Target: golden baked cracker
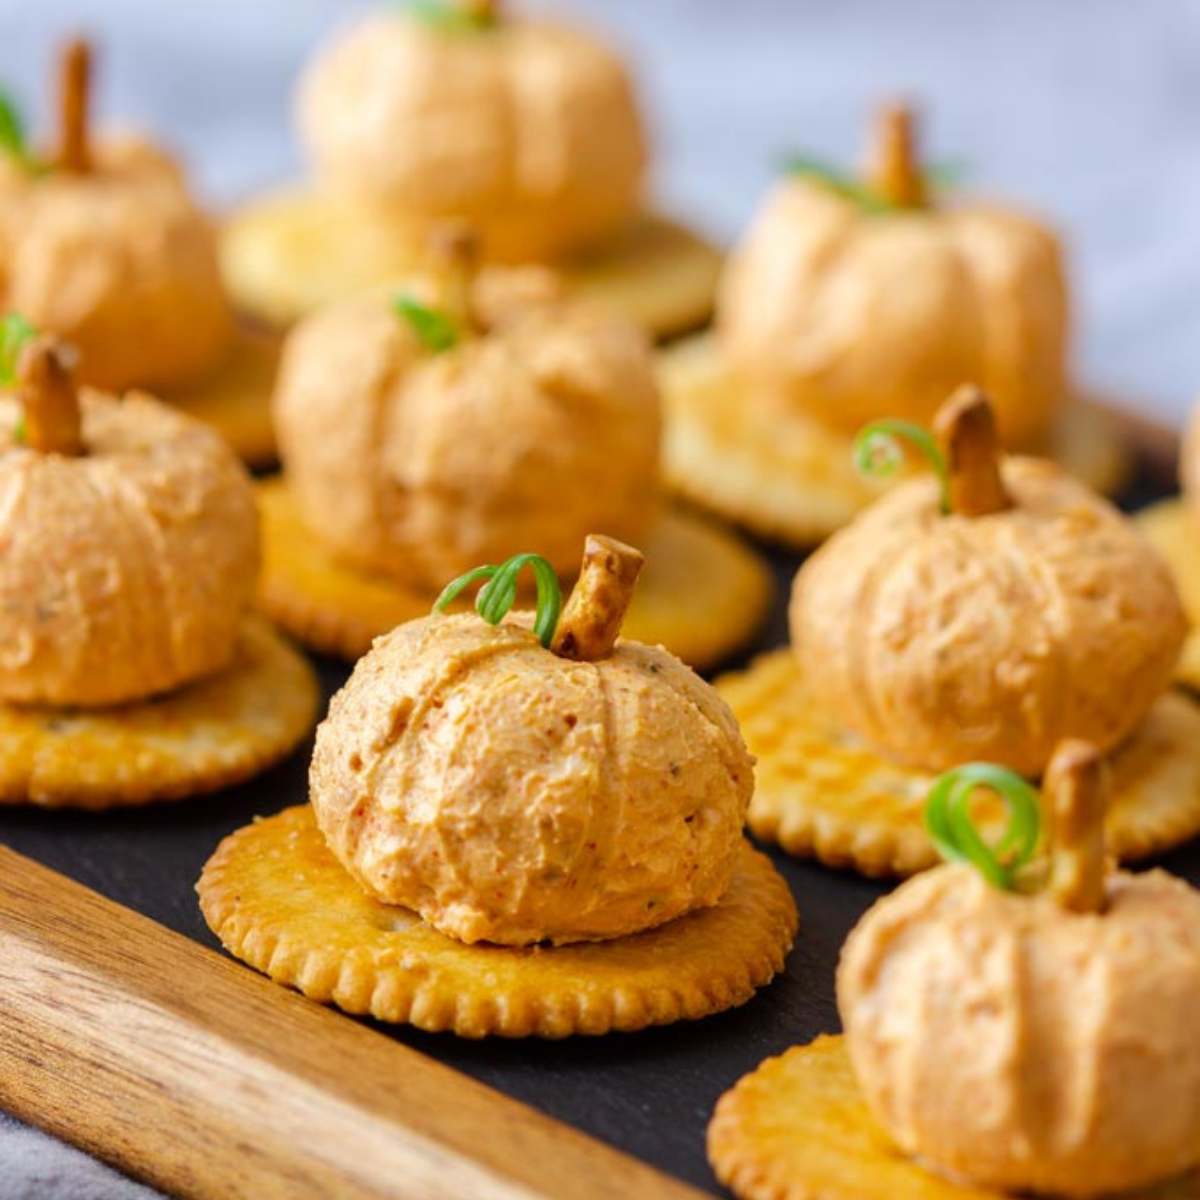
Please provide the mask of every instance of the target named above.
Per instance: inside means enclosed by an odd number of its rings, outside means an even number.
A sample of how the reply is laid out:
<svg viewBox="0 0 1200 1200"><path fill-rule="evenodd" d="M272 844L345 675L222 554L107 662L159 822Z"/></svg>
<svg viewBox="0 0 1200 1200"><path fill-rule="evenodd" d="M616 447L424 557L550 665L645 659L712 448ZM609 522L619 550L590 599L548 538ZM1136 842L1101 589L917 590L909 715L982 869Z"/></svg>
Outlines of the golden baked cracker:
<svg viewBox="0 0 1200 1200"><path fill-rule="evenodd" d="M684 497L741 524L761 537L802 548L816 544L848 522L887 487L887 481L865 478L854 468L851 437L802 414L781 415L753 402L725 368L714 336L703 334L659 351L659 368L666 414L664 469L669 486ZM1072 472L1099 491L1114 492L1126 478L1129 462L1111 421L1099 409L1076 402L1065 410L1054 453Z"/></svg>
<svg viewBox="0 0 1200 1200"><path fill-rule="evenodd" d="M1181 499L1171 499L1151 506L1136 515L1135 519L1142 532L1161 554L1172 571L1188 617L1194 628L1185 644L1176 673L1178 681L1194 690L1200 690L1200 521Z"/></svg>
<svg viewBox="0 0 1200 1200"><path fill-rule="evenodd" d="M563 267L564 276L578 295L600 302L624 314L663 340L700 328L710 320L722 262L721 251L695 233L663 217L646 215L613 245Z"/></svg>
<svg viewBox="0 0 1200 1200"><path fill-rule="evenodd" d="M408 274L420 259L423 247L413 245L410 234L380 221L367 221L353 204L299 185L266 195L233 214L223 229L221 252L224 272L236 303L246 313L283 328L322 305ZM719 251L698 236L661 217L648 214L612 245L559 267L580 293L615 306L662 338L701 326L711 314L721 257Z"/></svg>
<svg viewBox="0 0 1200 1200"><path fill-rule="evenodd" d="M792 652L784 648L759 657L748 670L718 679L717 688L735 713L751 753L757 757L755 791L748 814L748 826L759 837L797 856L814 857L832 867L850 866L868 876L907 876L939 861L922 823L924 801L934 776L887 761L855 735L842 729L812 701ZM1140 728L1112 757L1112 795L1105 833L1113 853L1126 862L1149 856L1200 834L1200 704L1177 690L1158 699Z"/></svg>
<svg viewBox="0 0 1200 1200"><path fill-rule="evenodd" d="M760 1065L719 1099L707 1132L708 1157L719 1180L741 1200L1009 1200L1009 1193L952 1183L928 1171L901 1153L874 1119L862 1098L842 1036L821 1036L808 1045L794 1047ZM1200 1171L1139 1193L1138 1200L1193 1200L1200 1195Z"/></svg>
<svg viewBox="0 0 1200 1200"><path fill-rule="evenodd" d="M1193 625L1200 626L1200 520L1181 499L1176 498L1157 503L1144 509L1135 516L1135 521L1143 534L1159 552L1172 570L1186 611Z"/></svg>
<svg viewBox="0 0 1200 1200"><path fill-rule="evenodd" d="M221 368L201 384L186 390L162 393L162 398L215 428L246 463L253 467L269 467L278 459L270 408L270 403L282 342L278 335L247 329L239 329L231 355Z"/></svg>
<svg viewBox="0 0 1200 1200"><path fill-rule="evenodd" d="M631 1030L708 1015L744 1003L781 969L798 925L795 904L785 882L764 856L743 843L731 888L721 903L645 932L612 941L526 948L461 943L435 930L410 911L373 900L351 879L326 845L307 804L261 820L226 837L206 865L196 888L207 924L232 954L279 982L351 1013L477 1039L488 1035L557 1037Z"/></svg>
<svg viewBox="0 0 1200 1200"><path fill-rule="evenodd" d="M318 685L310 664L259 617L248 618L243 625L233 664L220 673L154 699L100 710L0 706L0 805L28 803L45 807L72 807L100 810L177 798L213 791L247 779L285 757L314 725L319 701Z"/></svg>
<svg viewBox="0 0 1200 1200"><path fill-rule="evenodd" d="M644 547L647 563L624 623L625 636L653 644L661 643L691 665L702 668L721 660L747 641L758 628L770 604L773 583L764 561L736 537L696 515L668 510ZM435 595L339 563L304 525L284 480L271 478L258 485L264 540L264 565L260 580L259 603L264 612L303 643L320 652L354 660L366 652L375 637L405 621L430 613Z"/></svg>

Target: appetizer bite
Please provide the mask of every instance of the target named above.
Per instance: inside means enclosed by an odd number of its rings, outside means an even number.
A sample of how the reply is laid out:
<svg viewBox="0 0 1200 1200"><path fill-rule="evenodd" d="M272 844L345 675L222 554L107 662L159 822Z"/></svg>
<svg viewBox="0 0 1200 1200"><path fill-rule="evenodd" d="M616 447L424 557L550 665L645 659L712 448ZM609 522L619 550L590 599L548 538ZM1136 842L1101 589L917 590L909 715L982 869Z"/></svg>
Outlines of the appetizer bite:
<svg viewBox="0 0 1200 1200"><path fill-rule="evenodd" d="M605 301L661 336L697 327L710 316L718 253L694 235L645 211L643 192L648 147L627 67L616 53L588 32L526 17L488 0L416 0L379 9L335 37L308 65L297 89L296 120L315 175L313 186L295 187L251 204L232 221L225 238L224 261L235 293L246 310L285 325L317 307L411 272L431 229L448 219L468 220L482 233L488 254L498 261L551 263L565 272L573 288Z"/></svg>
<svg viewBox="0 0 1200 1200"><path fill-rule="evenodd" d="M794 935L797 915L787 885L741 835L754 766L729 711L713 689L663 649L617 638L643 560L637 551L608 537L588 536L580 579L563 610L557 576L549 560L529 553L468 572L444 589L433 614L408 622L378 640L334 699L318 733L310 774L310 807L293 808L226 838L206 867L197 888L207 922L229 951L279 981L353 1013L476 1037L601 1033L699 1017L744 1002L779 970ZM537 613L505 621L525 567L537 577ZM442 615L460 592L486 579L473 613Z"/></svg>
<svg viewBox="0 0 1200 1200"><path fill-rule="evenodd" d="M249 612L259 560L259 537L253 489L244 469L213 431L145 394L114 395L75 386L72 351L11 315L0 326L0 646L0 802L105 808L210 791L250 776L284 756L312 726L317 700L315 679L305 661Z"/></svg>
<svg viewBox="0 0 1200 1200"><path fill-rule="evenodd" d="M718 293L716 333L664 352L662 362L667 415L667 472L670 483L683 494L766 535L798 546L817 542L844 524L877 494L848 468L850 439L859 424L888 414L927 424L945 395L963 379L977 379L992 396L1004 444L1049 453L1103 491L1120 481L1113 433L1072 401L1068 375L1068 294L1061 251L1055 234L1029 215L995 204L950 199L918 156L914 115L904 105L890 105L877 113L868 171L861 181L808 158L792 159L727 263Z"/></svg>
<svg viewBox="0 0 1200 1200"><path fill-rule="evenodd" d="M709 665L748 638L765 612L770 592L766 568L732 536L658 503L659 402L648 341L636 326L599 306L564 295L558 278L545 268L477 268L477 239L465 227L446 227L433 236L429 269L394 292L383 291L340 302L304 320L287 339L273 405L285 475L260 486L267 540L261 604L272 617L313 648L353 658L365 652L374 637L427 610L441 582L480 561L497 562L524 545L537 544L562 577L574 572L579 543L592 527L647 545L656 557L630 621L630 634L667 645L693 665Z"/></svg>
<svg viewBox="0 0 1200 1200"><path fill-rule="evenodd" d="M934 850L920 825L919 805L931 772L978 758L992 759L1033 778L1041 775L1058 740L1084 736L1112 758L1115 783L1108 835L1115 854L1134 859L1200 832L1200 707L1169 687L1186 628L1180 601L1165 564L1127 518L1051 462L1000 454L990 402L977 388L964 387L938 413L935 439L918 426L888 420L865 428L858 457L869 465L900 456L893 435L906 434L930 459L935 473L899 484L809 558L796 576L790 607L791 648L761 657L747 673L721 683L759 762L758 786L749 819L753 831L791 851L874 874L906 874L933 864Z"/></svg>
<svg viewBox="0 0 1200 1200"><path fill-rule="evenodd" d="M1181 1176L1200 1163L1200 1061L1191 1024L1200 995L1200 893L1161 869L1138 875L1108 869L1104 848L1105 766L1098 748L1073 739L1058 746L1047 772L1042 801L1024 780L1003 768L982 763L952 770L931 789L925 818L946 864L904 884L870 908L844 944L838 974L838 1005L846 1035L823 1038L766 1062L720 1099L709 1130L709 1156L719 1177L740 1197L839 1200L946 1200L1032 1194L1077 1197L1135 1194L1145 1200L1195 1194L1200 1179ZM1005 799L1010 815L1004 838L990 846L972 822L972 795L983 788ZM1042 821L1048 829L1041 858L1031 862Z"/></svg>
<svg viewBox="0 0 1200 1200"><path fill-rule="evenodd" d="M1200 405L1194 412L1180 451L1179 468L1183 497L1162 501L1138 514L1137 520L1144 534L1159 551L1169 566L1176 581L1191 628L1179 661L1177 676L1180 683L1200 692Z"/></svg>
<svg viewBox="0 0 1200 1200"><path fill-rule="evenodd" d="M27 144L18 111L4 100L0 157L0 274L4 308L20 312L39 328L60 336L79 350L81 382L106 389L150 388L209 422L252 459L270 459L272 451L266 405L275 347L238 331L221 280L214 229L190 196L182 171L167 153L144 138L127 134L95 135L90 117L92 52L88 43L77 39L64 45L59 62L58 128L54 147L46 153Z"/></svg>

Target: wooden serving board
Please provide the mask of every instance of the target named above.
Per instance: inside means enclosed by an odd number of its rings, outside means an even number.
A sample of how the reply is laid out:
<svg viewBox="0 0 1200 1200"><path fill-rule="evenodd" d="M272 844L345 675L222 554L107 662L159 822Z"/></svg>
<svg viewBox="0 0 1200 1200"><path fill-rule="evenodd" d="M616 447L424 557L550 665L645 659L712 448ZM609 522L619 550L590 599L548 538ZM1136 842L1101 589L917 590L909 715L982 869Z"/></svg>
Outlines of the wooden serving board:
<svg viewBox="0 0 1200 1200"><path fill-rule="evenodd" d="M832 975L842 939L882 886L773 854L799 901L802 928L784 975L743 1008L701 1022L593 1039L470 1042L354 1020L282 989L217 952L196 906L193 884L217 840L254 817L303 801L308 745L288 762L248 786L181 804L107 815L0 809L0 909L0 1105L176 1196L272 1200L276 1197L485 1197L680 1198L718 1190L704 1157L704 1129L718 1094L767 1056L838 1027ZM1173 442L1160 430L1131 433L1143 451L1143 469L1128 498L1142 503L1167 491ZM799 560L777 554L778 606L758 648L785 641L785 588ZM1168 868L1200 884L1200 845L1169 855ZM347 669L327 662L320 667L327 691L339 686Z"/></svg>

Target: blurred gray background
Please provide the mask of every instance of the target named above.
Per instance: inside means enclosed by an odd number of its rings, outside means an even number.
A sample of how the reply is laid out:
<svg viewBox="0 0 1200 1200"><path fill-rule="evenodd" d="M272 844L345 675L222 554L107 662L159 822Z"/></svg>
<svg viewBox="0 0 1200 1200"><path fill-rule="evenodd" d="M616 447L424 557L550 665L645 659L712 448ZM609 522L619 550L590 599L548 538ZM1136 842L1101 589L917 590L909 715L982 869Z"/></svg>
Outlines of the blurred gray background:
<svg viewBox="0 0 1200 1200"><path fill-rule="evenodd" d="M761 194L782 151L803 148L843 160L856 159L871 99L902 91L926 102L931 152L969 161L968 186L1020 201L1050 216L1068 235L1077 290L1078 365L1083 381L1177 421L1200 384L1200 7L1194 0L903 0L530 0L522 7L573 13L626 46L636 64L658 142L656 184L662 202L725 240L735 237ZM86 28L104 45L100 100L103 112L153 126L184 152L205 192L216 202L231 202L300 169L289 126L289 85L305 56L324 33L368 6L346 0L42 0L36 4L3 0L0 11L3 76L34 114L45 115L46 68L54 39L69 28Z"/></svg>
<svg viewBox="0 0 1200 1200"><path fill-rule="evenodd" d="M925 102L931 154L968 160L969 187L1017 200L1049 216L1067 234L1076 288L1077 368L1082 381L1144 411L1179 424L1200 384L1200 3L1191 0L734 0L531 0L519 7L572 13L625 45L635 62L657 143L656 189L662 203L725 241L734 238L768 183L781 152L803 149L848 162L856 159L871 99L900 92ZM289 126L289 85L301 62L324 33L368 6L346 0L4 0L0 4L0 75L39 124L46 115L47 67L56 38L77 28L94 35L101 46L100 110L155 130L184 153L205 195L225 205L300 170ZM0 1200L128 1200L144 1191L0 1117Z"/></svg>

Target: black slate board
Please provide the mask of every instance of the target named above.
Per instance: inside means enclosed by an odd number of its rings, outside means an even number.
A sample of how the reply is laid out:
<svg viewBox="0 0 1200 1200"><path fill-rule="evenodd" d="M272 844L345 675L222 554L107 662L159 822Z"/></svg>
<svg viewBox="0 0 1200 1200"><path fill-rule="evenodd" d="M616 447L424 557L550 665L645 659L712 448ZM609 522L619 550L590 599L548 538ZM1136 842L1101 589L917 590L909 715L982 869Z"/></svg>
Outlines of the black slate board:
<svg viewBox="0 0 1200 1200"><path fill-rule="evenodd" d="M801 929L784 974L743 1008L712 1018L634 1034L549 1043L536 1040L465 1042L450 1036L377 1026L382 1032L701 1188L718 1191L704 1154L705 1129L717 1096L764 1058L839 1027L832 989L838 950L851 926L885 887L846 873L837 873L772 852L773 859L790 884L801 912ZM309 742L282 766L245 786L215 796L136 811L104 815L0 809L0 841L187 936L217 947L198 910L192 886L217 841L252 818L305 800ZM770 621L753 647L730 667L742 664L756 651L786 642L785 596L799 558L769 551L777 579L777 597ZM1199 843L1163 858L1163 865L1200 885ZM1164 484L1144 468L1123 500L1132 509L1164 493ZM327 693L337 688L349 672L343 665L323 661L318 667Z"/></svg>

